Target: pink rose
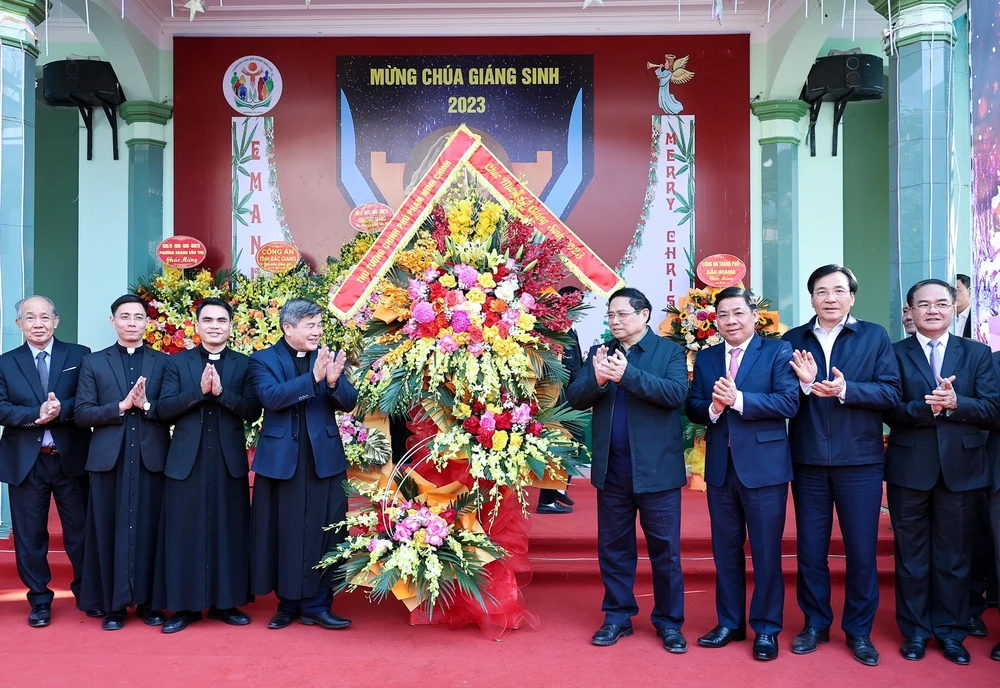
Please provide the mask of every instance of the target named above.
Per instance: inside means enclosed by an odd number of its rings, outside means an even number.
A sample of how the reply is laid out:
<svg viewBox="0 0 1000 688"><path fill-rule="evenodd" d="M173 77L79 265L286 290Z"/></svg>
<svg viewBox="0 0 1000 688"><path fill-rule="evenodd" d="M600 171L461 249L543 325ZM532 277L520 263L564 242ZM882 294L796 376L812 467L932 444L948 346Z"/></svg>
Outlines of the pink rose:
<svg viewBox="0 0 1000 688"><path fill-rule="evenodd" d="M486 411L480 419L480 428L487 430L495 430L496 426L495 416L490 411Z"/></svg>
<svg viewBox="0 0 1000 688"><path fill-rule="evenodd" d="M451 308L454 308L467 300L461 291L455 290L451 290L447 292L445 299L446 305Z"/></svg>
<svg viewBox="0 0 1000 688"><path fill-rule="evenodd" d="M526 292L522 293L519 300L527 311L533 310L536 306L536 302L533 296Z"/></svg>
<svg viewBox="0 0 1000 688"><path fill-rule="evenodd" d="M467 348L468 353L477 359L480 355L481 356L484 350L484 344L480 343L472 343Z"/></svg>
<svg viewBox="0 0 1000 688"><path fill-rule="evenodd" d="M512 410L511 415L511 422L518 424L524 424L528 423L531 417L530 405L523 403Z"/></svg>
<svg viewBox="0 0 1000 688"><path fill-rule="evenodd" d="M446 335L438 341L438 348L441 352L448 353L452 353L458 350L459 346L452 337L451 335Z"/></svg>

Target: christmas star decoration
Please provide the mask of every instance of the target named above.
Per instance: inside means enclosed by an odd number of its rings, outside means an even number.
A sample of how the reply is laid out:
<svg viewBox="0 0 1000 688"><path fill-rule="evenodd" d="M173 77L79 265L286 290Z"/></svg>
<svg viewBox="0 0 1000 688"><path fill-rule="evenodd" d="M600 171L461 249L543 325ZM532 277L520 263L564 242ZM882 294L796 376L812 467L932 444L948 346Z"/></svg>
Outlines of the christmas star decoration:
<svg viewBox="0 0 1000 688"><path fill-rule="evenodd" d="M583 0L583 9L587 9L590 5L600 6L604 6L603 0Z"/></svg>
<svg viewBox="0 0 1000 688"><path fill-rule="evenodd" d="M203 0L188 0L183 6L189 10L189 21L193 22L195 17L196 13L204 13Z"/></svg>

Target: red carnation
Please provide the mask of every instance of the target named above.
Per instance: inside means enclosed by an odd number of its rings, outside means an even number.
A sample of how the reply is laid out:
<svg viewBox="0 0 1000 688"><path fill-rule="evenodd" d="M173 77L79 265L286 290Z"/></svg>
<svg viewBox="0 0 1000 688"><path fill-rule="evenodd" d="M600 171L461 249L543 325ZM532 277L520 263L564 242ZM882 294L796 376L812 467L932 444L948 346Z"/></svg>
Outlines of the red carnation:
<svg viewBox="0 0 1000 688"><path fill-rule="evenodd" d="M445 328L449 326L449 319L445 313L439 313L434 321L437 326L441 329Z"/></svg>
<svg viewBox="0 0 1000 688"><path fill-rule="evenodd" d="M696 335L697 339L705 339L708 335L706 331L704 330L698 329Z"/></svg>
<svg viewBox="0 0 1000 688"><path fill-rule="evenodd" d="M509 271L504 264L494 269L493 274L495 281L498 283L505 277L509 274Z"/></svg>
<svg viewBox="0 0 1000 688"><path fill-rule="evenodd" d="M501 321L496 324L497 329L499 333L502 338L508 338L510 331L510 326L506 321Z"/></svg>
<svg viewBox="0 0 1000 688"><path fill-rule="evenodd" d="M430 285L429 294L431 300L444 299L446 295L447 289L440 282L436 281Z"/></svg>
<svg viewBox="0 0 1000 688"><path fill-rule="evenodd" d="M709 321L711 322L715 322L717 318L717 314L714 312L710 312L708 316Z"/></svg>
<svg viewBox="0 0 1000 688"><path fill-rule="evenodd" d="M530 404L530 411L532 416L533 416L537 415L539 411L539 407L536 401L531 401Z"/></svg>
<svg viewBox="0 0 1000 688"><path fill-rule="evenodd" d="M421 337L430 338L436 338L440 328L436 322L428 322L430 323L425 323L420 326L420 333Z"/></svg>
<svg viewBox="0 0 1000 688"><path fill-rule="evenodd" d="M533 435L537 437L541 437L544 427L542 423L535 421L530 423L527 430L529 434Z"/></svg>
<svg viewBox="0 0 1000 688"><path fill-rule="evenodd" d="M495 417L496 429L499 430L509 430L512 428L511 415L509 411L506 411Z"/></svg>
<svg viewBox="0 0 1000 688"><path fill-rule="evenodd" d="M457 510L450 508L441 513L441 517L445 519L450 524L454 522L457 516Z"/></svg>
<svg viewBox="0 0 1000 688"><path fill-rule="evenodd" d="M471 416L463 421L462 427L469 433L474 435L478 433L480 429L480 425L479 420L476 416Z"/></svg>
<svg viewBox="0 0 1000 688"><path fill-rule="evenodd" d="M477 400L472 403L473 414L480 415L485 412L486 408L485 404L480 401Z"/></svg>
<svg viewBox="0 0 1000 688"><path fill-rule="evenodd" d="M499 322L500 318L497 314L491 311L487 311L484 319L484 323L487 327L495 325Z"/></svg>
<svg viewBox="0 0 1000 688"><path fill-rule="evenodd" d="M493 443L492 441L495 430L490 430L481 429L477 435L478 442L484 447L488 449L493 449Z"/></svg>

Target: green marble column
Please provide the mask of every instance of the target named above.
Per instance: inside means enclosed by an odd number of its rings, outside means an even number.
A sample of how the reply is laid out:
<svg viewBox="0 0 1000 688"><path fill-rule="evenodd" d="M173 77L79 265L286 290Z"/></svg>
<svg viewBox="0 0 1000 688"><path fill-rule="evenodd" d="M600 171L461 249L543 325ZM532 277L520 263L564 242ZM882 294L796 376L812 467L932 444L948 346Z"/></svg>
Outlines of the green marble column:
<svg viewBox="0 0 1000 688"><path fill-rule="evenodd" d="M778 310L782 323L799 323L795 294L800 287L798 269L798 147L801 140L799 121L809 111L806 102L774 100L751 103L751 110L760 122L761 170L762 260L760 294L770 299L772 309Z"/></svg>
<svg viewBox="0 0 1000 688"><path fill-rule="evenodd" d="M163 238L163 184L166 137L164 129L172 114L172 106L149 101L128 101L119 108L119 113L127 125L126 142L129 152L128 266L128 284L133 284L140 278L159 271L160 264L156 256L156 246Z"/></svg>
<svg viewBox="0 0 1000 688"><path fill-rule="evenodd" d="M0 351L5 352L22 345L23 339L15 324L16 315L14 308L17 301L34 292L35 65L38 55L36 27L44 20L44 0L0 0ZM10 534L10 515L7 500L7 489L4 484L0 498L0 538Z"/></svg>
<svg viewBox="0 0 1000 688"><path fill-rule="evenodd" d="M892 47L889 58L890 288L890 334L902 338L901 307L910 286L923 279L936 278L954 283L956 270L955 257L956 231L950 187L953 173L952 133L956 125L953 102L956 77L952 68L953 50L957 37L952 16L957 0L906 0L891 3L891 18L888 0L869 0L876 10L893 21Z"/></svg>

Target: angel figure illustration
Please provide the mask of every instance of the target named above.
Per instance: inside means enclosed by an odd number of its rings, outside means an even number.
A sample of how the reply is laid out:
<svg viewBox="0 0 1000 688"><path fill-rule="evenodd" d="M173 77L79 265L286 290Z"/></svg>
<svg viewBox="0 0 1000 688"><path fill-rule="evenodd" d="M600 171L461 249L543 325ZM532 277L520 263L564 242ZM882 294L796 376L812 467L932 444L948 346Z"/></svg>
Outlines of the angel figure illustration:
<svg viewBox="0 0 1000 688"><path fill-rule="evenodd" d="M690 56L685 56L678 59L675 55L665 54L663 64L648 63L648 67L656 67L655 73L659 80L659 92L658 103L663 112L669 115L679 115L684 107L670 92L670 84L685 84L694 77L694 73L685 68Z"/></svg>

